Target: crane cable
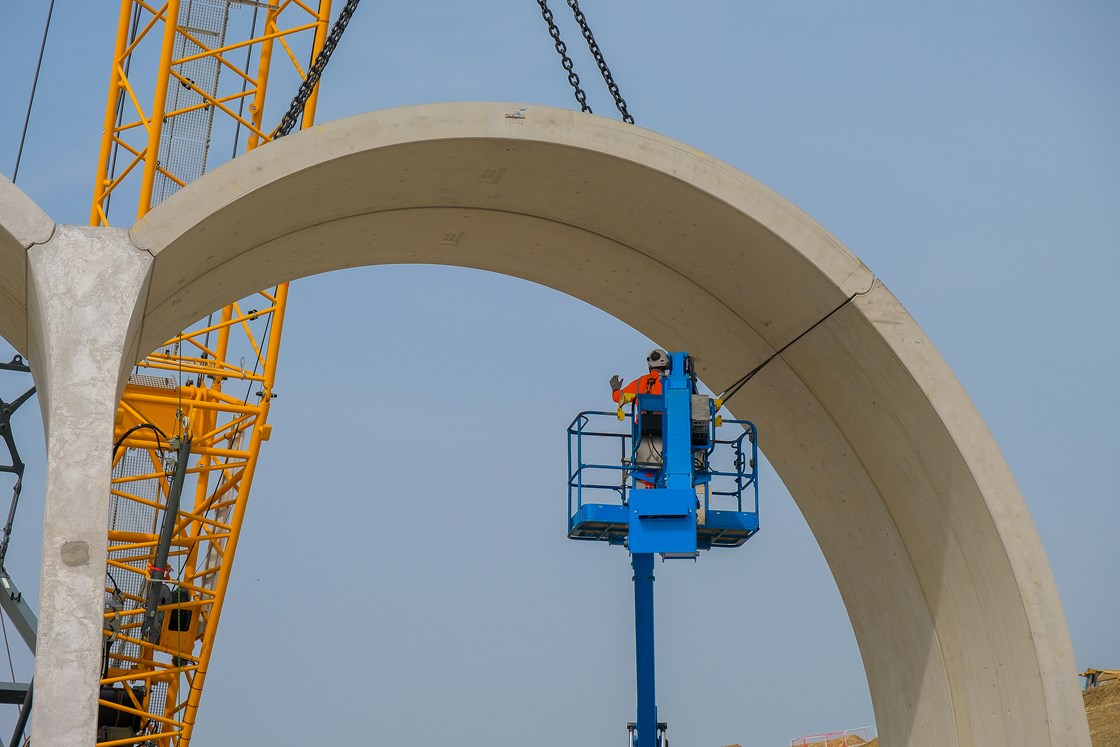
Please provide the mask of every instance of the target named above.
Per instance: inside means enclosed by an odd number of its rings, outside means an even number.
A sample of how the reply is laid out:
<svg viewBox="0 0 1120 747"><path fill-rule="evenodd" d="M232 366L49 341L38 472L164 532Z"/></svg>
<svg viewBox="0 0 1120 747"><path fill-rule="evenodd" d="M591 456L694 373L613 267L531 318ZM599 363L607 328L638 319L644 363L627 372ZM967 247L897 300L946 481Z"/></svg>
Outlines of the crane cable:
<svg viewBox="0 0 1120 747"><path fill-rule="evenodd" d="M566 0L569 6L593 57L621 115L624 122L634 125L634 117L629 113L627 105L598 45L585 15L580 8L577 0ZM566 46L561 39L559 30L546 0L537 0L556 49L562 60L562 65L568 74L568 80L574 91L575 97L583 112L594 113L586 101L586 94L581 87L579 77L574 71L574 64L568 55Z"/></svg>
<svg viewBox="0 0 1120 747"><path fill-rule="evenodd" d="M272 133L272 140L288 135L296 125L328 62L361 0L347 0L346 4L337 19L313 64L309 69L306 77L301 83L298 91L276 129Z"/></svg>
<svg viewBox="0 0 1120 747"><path fill-rule="evenodd" d="M12 183L16 182L21 161L37 86L53 12L55 0L51 0L49 6L36 67L28 105L12 176Z"/></svg>

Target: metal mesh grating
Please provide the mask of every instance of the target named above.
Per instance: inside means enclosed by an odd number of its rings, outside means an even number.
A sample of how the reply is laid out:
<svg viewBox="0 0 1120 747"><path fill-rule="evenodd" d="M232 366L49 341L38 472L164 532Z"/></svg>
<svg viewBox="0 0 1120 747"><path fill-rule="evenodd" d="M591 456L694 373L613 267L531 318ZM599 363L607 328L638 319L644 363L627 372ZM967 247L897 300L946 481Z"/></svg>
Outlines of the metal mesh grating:
<svg viewBox="0 0 1120 747"><path fill-rule="evenodd" d="M156 682L151 688L148 704L148 713L164 715L166 709L168 686L167 682ZM157 722L153 722L149 727L148 733L158 733L163 730L169 728Z"/></svg>
<svg viewBox="0 0 1120 747"><path fill-rule="evenodd" d="M153 507L115 495L110 496L110 530L150 533L156 532L156 516L157 510ZM159 469L153 463L148 451L139 449L128 449L113 470L114 479L150 474ZM165 480L161 477L132 481L122 484L122 488L130 494L151 502L162 503L161 484L165 484Z"/></svg>
<svg viewBox="0 0 1120 747"><path fill-rule="evenodd" d="M159 151L159 165L185 183L191 183L205 172L214 117L214 107L206 105L169 118L162 127ZM193 40L183 33L176 34L174 58L179 59L224 46L230 7L230 0L187 0L180 7L178 24ZM167 112L176 111L205 103L201 90L213 98L217 95L221 65L215 56L209 55L177 65L176 70L189 84L174 76L168 81ZM153 189L153 207L179 190L179 184L157 171Z"/></svg>
<svg viewBox="0 0 1120 747"><path fill-rule="evenodd" d="M177 388L175 381L171 378L134 373L129 376L128 383L131 384L153 388L172 389L172 390Z"/></svg>
<svg viewBox="0 0 1120 747"><path fill-rule="evenodd" d="M155 507L115 495L110 495L110 511L109 530L152 534L156 532L159 512ZM112 579L106 586L115 584L124 594L143 598L145 591L149 555L136 550L114 550L125 543L111 541L108 550L109 558L126 564L136 570L131 572L118 568L111 569ZM113 470L113 479L150 474L156 470L148 451L128 448ZM162 503L161 483L166 484L164 478L149 478L121 484L121 489L147 501ZM129 662L119 657L138 657L141 649L137 644L116 640L110 648L111 665L130 668ZM121 617L122 626L141 622L142 614ZM106 592L106 605L110 604L113 594ZM125 607L134 607L133 603L125 601ZM162 703L159 710L150 712L162 713Z"/></svg>

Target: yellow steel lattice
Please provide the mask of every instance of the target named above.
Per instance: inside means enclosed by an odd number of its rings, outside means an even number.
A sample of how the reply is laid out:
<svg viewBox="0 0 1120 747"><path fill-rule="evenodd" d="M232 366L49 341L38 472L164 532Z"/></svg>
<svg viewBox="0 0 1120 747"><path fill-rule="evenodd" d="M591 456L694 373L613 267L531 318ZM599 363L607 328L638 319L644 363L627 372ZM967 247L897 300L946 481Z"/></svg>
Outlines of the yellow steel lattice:
<svg viewBox="0 0 1120 747"><path fill-rule="evenodd" d="M268 417L288 292L286 283L231 305L170 340L137 364L118 409L110 511L104 648L98 735L98 745L188 745L198 709L261 443L269 437ZM135 204L137 217L203 173L219 149L231 156L269 141L265 104L269 83L284 80L280 99L293 94L326 38L331 0L170 0L164 3L122 0L90 224L108 226L113 210ZM190 439L187 479L174 520L156 635L143 635L142 624L173 474L176 439ZM308 100L302 125L312 125L317 91Z"/></svg>

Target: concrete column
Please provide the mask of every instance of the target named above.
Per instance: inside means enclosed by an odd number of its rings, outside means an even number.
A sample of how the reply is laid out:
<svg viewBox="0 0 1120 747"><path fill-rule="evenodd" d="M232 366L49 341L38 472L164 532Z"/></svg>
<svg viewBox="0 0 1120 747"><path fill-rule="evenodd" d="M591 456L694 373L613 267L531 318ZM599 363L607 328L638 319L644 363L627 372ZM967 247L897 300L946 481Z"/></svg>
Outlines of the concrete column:
<svg viewBox="0 0 1120 747"><path fill-rule="evenodd" d="M59 226L50 240L28 251L28 329L29 351L47 432L47 470L38 633L32 730L37 747L74 747L94 744L102 637L108 514L108 494L114 414L129 366L137 358L136 339L152 261L150 254L134 248L123 229Z"/></svg>

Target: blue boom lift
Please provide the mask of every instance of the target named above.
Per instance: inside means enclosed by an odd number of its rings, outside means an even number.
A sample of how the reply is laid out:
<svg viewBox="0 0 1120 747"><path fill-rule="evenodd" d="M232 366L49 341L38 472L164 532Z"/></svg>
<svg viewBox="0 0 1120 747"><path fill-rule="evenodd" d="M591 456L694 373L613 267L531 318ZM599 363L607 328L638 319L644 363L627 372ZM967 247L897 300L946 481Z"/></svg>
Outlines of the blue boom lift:
<svg viewBox="0 0 1120 747"><path fill-rule="evenodd" d="M637 720L628 725L632 747L667 747L666 724L658 721L655 694L653 590L655 554L668 558L696 558L700 549L741 546L758 531L757 443L755 426L747 420L725 420L716 414L722 403L697 392L695 373L688 353L674 351L662 380L662 394L625 394L617 411L584 411L568 427L568 537L575 540L598 541L629 548L633 568L637 689ZM626 420L625 405L633 406L629 429L619 430L617 422ZM731 426L735 436L721 438L722 427ZM620 458L612 463L605 454L619 454ZM593 496L610 502L591 502Z"/></svg>

